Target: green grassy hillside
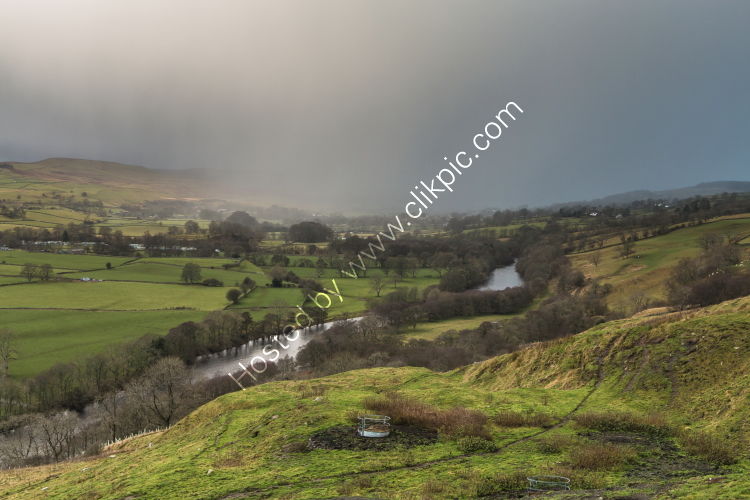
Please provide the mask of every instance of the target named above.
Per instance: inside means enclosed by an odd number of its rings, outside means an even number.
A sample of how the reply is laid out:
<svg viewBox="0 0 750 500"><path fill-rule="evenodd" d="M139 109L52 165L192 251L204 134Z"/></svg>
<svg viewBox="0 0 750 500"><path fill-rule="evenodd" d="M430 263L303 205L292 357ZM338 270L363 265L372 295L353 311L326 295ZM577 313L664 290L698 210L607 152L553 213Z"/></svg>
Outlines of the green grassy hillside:
<svg viewBox="0 0 750 500"><path fill-rule="evenodd" d="M665 299L665 282L671 269L683 258L696 257L700 252L700 237L710 234L735 237L750 233L750 216L744 213L744 217L736 216L696 226L675 230L668 234L641 240L635 243L633 255L627 259L620 258L620 244L602 249L575 254L570 257L572 264L582 271L586 276L601 279L603 283L613 284L614 291L608 298L609 305L616 309L628 311L630 307L630 300L633 295L641 293L653 300ZM592 261L592 256L598 252L601 258L597 266ZM749 254L747 247L743 247L746 258Z"/></svg>
<svg viewBox="0 0 750 500"><path fill-rule="evenodd" d="M417 368L383 368L354 371L312 381L275 382L222 397L205 405L168 430L137 437L111 446L100 456L69 463L3 472L0 476L0 489L7 498L49 498L134 499L325 498L343 495L385 498L470 498L485 494L503 498L529 474L558 473L572 478L573 492L557 494L557 498L607 497L641 494L649 498L738 499L750 494L747 457L742 456L750 438L748 396L750 392L750 297L697 311L638 317L604 324L576 336L531 347L445 374ZM363 399L392 391L444 409L461 406L477 410L492 418L488 430L494 446L473 447L442 432L436 443L378 451L346 449L304 449L312 434L341 425L351 426L350 413L364 413ZM739 463L721 467L701 437L706 430L739 451ZM544 427L526 416L546 414ZM508 423L510 414L521 424Z"/></svg>

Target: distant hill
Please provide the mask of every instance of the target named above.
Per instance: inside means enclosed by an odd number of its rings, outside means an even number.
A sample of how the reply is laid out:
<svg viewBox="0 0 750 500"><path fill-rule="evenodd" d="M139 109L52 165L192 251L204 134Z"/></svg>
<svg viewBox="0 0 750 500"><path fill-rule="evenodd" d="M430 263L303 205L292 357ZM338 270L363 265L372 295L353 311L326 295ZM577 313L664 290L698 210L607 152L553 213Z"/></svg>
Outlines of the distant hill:
<svg viewBox="0 0 750 500"><path fill-rule="evenodd" d="M637 190L616 194L593 200L562 203L553 205L553 207L558 207L578 205L594 205L598 206L615 205L624 205L636 201L649 199L660 200L676 200L688 198L696 196L706 196L715 195L723 193L741 193L750 192L750 182L742 181L717 181L701 183L693 186L666 190Z"/></svg>
<svg viewBox="0 0 750 500"><path fill-rule="evenodd" d="M145 167L102 161L64 158L51 158L34 163L2 162L0 170L0 198L18 199L30 201L57 196L80 195L85 192L90 199L100 200L106 204L136 203L147 200L166 199L204 199L219 195L219 190L202 171L173 171L150 169Z"/></svg>

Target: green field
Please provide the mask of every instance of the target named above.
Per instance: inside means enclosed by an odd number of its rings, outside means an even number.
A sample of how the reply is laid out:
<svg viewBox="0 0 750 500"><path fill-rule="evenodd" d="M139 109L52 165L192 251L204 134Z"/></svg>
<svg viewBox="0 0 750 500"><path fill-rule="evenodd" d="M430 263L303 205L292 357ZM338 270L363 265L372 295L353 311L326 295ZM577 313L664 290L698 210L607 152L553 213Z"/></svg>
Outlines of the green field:
<svg viewBox="0 0 750 500"><path fill-rule="evenodd" d="M367 276L355 279L346 276L342 277L337 269L325 268L319 278L316 268L294 267L285 268L302 278L312 279L322 284L324 288L336 291L332 281L336 280L336 284L343 297L343 302L331 295L335 299L329 310L329 317L353 316L367 311L367 300L376 296L372 288L372 278L379 276L384 278L386 283L381 292L381 296L401 288L417 287L420 293L428 286L438 283L437 273L430 269L419 269L416 273L416 278L397 279L393 272L386 278L381 271L376 269L368 270ZM276 289L264 287L268 290L277 290L277 292L265 292L261 290L265 284L270 283L270 278L264 282L258 281L259 288L241 301L237 307L249 309L263 307L283 305L291 312L296 305L300 304L299 300L300 294L287 291L296 289ZM303 257L295 256L296 260L289 256L293 264ZM266 267L265 271L269 271L272 267Z"/></svg>
<svg viewBox="0 0 750 500"><path fill-rule="evenodd" d="M10 264L20 266L29 263L37 265L48 264L52 265L55 269L74 270L82 270L105 269L107 263L117 266L133 259L129 257L116 257L93 255L76 255L38 252L30 252L22 250L0 251L0 264Z"/></svg>
<svg viewBox="0 0 750 500"><path fill-rule="evenodd" d="M131 263L108 270L102 270L90 272L74 273L65 273L65 278L78 278L87 277L110 281L139 281L161 283L181 283L182 266L167 263L149 262L144 260ZM265 279L264 275L253 272L230 271L219 268L202 267L201 275L202 279L216 279L222 281L225 286L237 286L244 278L249 277L257 281ZM196 263L203 264L197 260L192 261Z"/></svg>
<svg viewBox="0 0 750 500"><path fill-rule="evenodd" d="M511 317L514 315L498 315L490 315L478 316L467 318L456 318L447 320L432 322L418 323L416 328L407 328L402 335L404 339L415 339L434 340L441 334L451 330L460 331L468 329L475 329L485 322L494 322L503 320Z"/></svg>
<svg viewBox="0 0 750 500"><path fill-rule="evenodd" d="M177 285L134 282L130 283L112 282L75 282L52 282L44 283L38 282L21 285L0 287L0 308L9 308L108 310L156 310L184 308L206 311L220 309L226 306L225 291L220 288L206 287L199 285Z"/></svg>
<svg viewBox="0 0 750 500"><path fill-rule="evenodd" d="M232 309L291 309L302 303L302 291L298 288L278 288L262 286L258 286L247 295L240 300L239 304L229 307Z"/></svg>
<svg viewBox="0 0 750 500"><path fill-rule="evenodd" d="M93 222L96 230L105 227L115 231L120 231L126 236L141 236L146 232L153 234L166 233L172 226L182 228L188 219L144 219L133 217L124 217L116 214L104 215L89 214L54 205L44 205L42 208L27 210L24 219L11 219L0 215L0 230L11 229L15 227L27 227L52 229L66 226L71 223L79 224L85 221ZM207 228L210 222L207 220L193 219L203 229Z"/></svg>
<svg viewBox="0 0 750 500"><path fill-rule="evenodd" d="M115 344L136 339L145 334L163 335L171 328L185 321L199 321L205 317L206 311L129 311L123 312L101 311L88 311L0 310L3 326L12 329L17 335L18 359L10 364L10 375L16 377L27 377L35 375L57 363L76 361L91 354L104 351Z"/></svg>

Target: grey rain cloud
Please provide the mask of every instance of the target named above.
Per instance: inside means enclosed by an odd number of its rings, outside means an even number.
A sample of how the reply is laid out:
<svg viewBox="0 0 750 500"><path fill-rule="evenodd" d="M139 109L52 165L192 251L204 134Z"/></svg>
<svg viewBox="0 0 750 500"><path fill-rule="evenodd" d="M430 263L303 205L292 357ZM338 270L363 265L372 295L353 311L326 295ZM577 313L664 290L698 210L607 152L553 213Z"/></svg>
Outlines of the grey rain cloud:
<svg viewBox="0 0 750 500"><path fill-rule="evenodd" d="M443 158L470 147L471 137L511 99L526 112L454 186L456 192L440 198L438 211L541 204L597 197L630 189L675 187L713 180L749 180L747 132L750 128L749 1L660 1L453 1L337 0L195 1L1 0L0 5L0 160L36 161L53 155L108 160L160 168L210 168L246 190L248 202L258 193L270 193L282 205L344 211L400 210L411 186L443 169Z"/></svg>

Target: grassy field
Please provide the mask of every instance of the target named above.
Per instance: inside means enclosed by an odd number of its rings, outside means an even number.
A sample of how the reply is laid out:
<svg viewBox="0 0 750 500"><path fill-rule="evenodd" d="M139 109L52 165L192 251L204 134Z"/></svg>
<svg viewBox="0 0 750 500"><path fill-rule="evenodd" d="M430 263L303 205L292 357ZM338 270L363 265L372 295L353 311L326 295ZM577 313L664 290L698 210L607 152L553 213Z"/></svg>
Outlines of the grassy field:
<svg viewBox="0 0 750 500"><path fill-rule="evenodd" d="M292 266L287 269L302 278L314 279L330 290L335 290L332 280L336 280L336 285L344 298L343 302L337 299L333 303L329 310L329 317L351 316L363 313L367 308L367 300L376 296L372 288L372 279L376 276L385 277L386 283L381 292L381 296L400 288L406 288L417 287L420 293L428 286L438 283L439 279L434 271L429 269L419 269L416 273L416 278L409 277L397 280L393 272L386 278L380 270L369 270L367 276L355 279L346 276L342 277L338 270L329 268L324 269L319 279L315 268L296 267ZM301 295L279 289L275 292L264 292L259 289L251 293L248 297L244 298L238 306L232 306L247 309L255 309L262 307L285 305L290 313L296 305L300 304ZM299 256L290 256L291 264L297 263L299 259L304 258ZM270 283L270 279L262 283L258 281L261 286ZM270 266L263 269L270 271Z"/></svg>
<svg viewBox="0 0 750 500"><path fill-rule="evenodd" d="M158 310L184 308L206 311L224 308L228 303L224 296L226 291L221 288L206 287L199 285L177 285L134 282L130 283L112 282L75 282L64 282L34 283L12 286L0 287L0 307L8 309L30 308L39 309L123 310Z"/></svg>
<svg viewBox="0 0 750 500"><path fill-rule="evenodd" d="M316 380L275 382L228 395L208 403L168 430L148 434L110 446L100 456L59 464L0 472L0 490L5 497L21 499L121 498L331 498L337 496L404 499L423 498L474 498L487 494L501 497L526 488L525 476L553 473L570 477L573 491L544 498L678 498L730 500L747 497L750 487L746 454L750 425L746 396L750 381L750 338L745 334L750 326L750 299L739 299L700 312L624 320L600 325L585 333L538 345L445 374L411 367L356 370ZM303 449L312 433L336 426L353 426L347 415L365 412L363 400L391 390L445 410L460 405L483 413L491 419L487 428L494 448L468 449L447 434L432 444L379 451ZM736 445L740 463L726 467L715 465L698 450L690 452L671 431L694 437L700 431L709 431ZM637 423L657 411L671 430L658 423L646 423L632 429L609 431L575 421L593 411L610 415L631 415ZM552 421L545 428L532 423L509 426L491 422L509 411L516 415L547 414ZM602 448L628 458L605 461L600 458Z"/></svg>
<svg viewBox="0 0 750 500"><path fill-rule="evenodd" d="M181 283L182 266L165 263L138 261L108 270L101 270L92 272L66 273L64 277L74 278L88 277L103 280L139 281L161 283ZM246 276L254 280L264 280L265 276L258 272L246 272L207 267L202 267L201 275L202 279L216 279L222 281L225 286L237 286ZM196 259L194 263L203 264Z"/></svg>
<svg viewBox="0 0 750 500"><path fill-rule="evenodd" d="M601 279L603 283L611 283L615 291L607 298L613 308L627 311L630 307L631 296L641 293L654 300L662 300L665 295L664 283L671 270L681 258L696 257L700 252L699 240L701 236L713 233L721 235L734 235L750 233L750 217L728 219L677 230L665 235L637 241L634 248L635 254L626 260L619 256L619 246L572 255L571 262L588 276ZM602 259L597 267L591 261L591 255L598 251Z"/></svg>
<svg viewBox="0 0 750 500"><path fill-rule="evenodd" d="M432 322L418 323L416 328L407 328L401 336L405 339L418 339L433 340L443 333L452 330L459 331L476 328L485 322L494 322L510 318L513 315L501 315L490 315L478 316L467 318L456 318L447 320Z"/></svg>
<svg viewBox="0 0 750 500"><path fill-rule="evenodd" d="M523 311L513 314L501 314L456 318L440 321L418 323L415 328L405 328L401 336L405 340L415 339L434 340L443 333L447 332L452 330L458 332L469 329L475 329L485 322L496 322L510 319L525 315L528 311L537 308L543 301L549 297L548 293L536 299L528 308Z"/></svg>
<svg viewBox="0 0 750 500"><path fill-rule="evenodd" d="M11 219L0 217L0 230L11 229L15 227L27 227L51 229L71 223L79 224L85 220L91 220L95 221L94 227L98 230L103 227L109 228L113 231L121 231L124 236L141 236L146 232L153 234L159 234L168 232L170 227L183 228L188 219L168 219L160 220L129 218L117 216L90 216L84 213L57 207L49 207L41 210L30 210L23 219ZM210 221L197 219L192 219L203 228L207 228Z"/></svg>
<svg viewBox="0 0 750 500"><path fill-rule="evenodd" d="M302 291L298 288L278 288L262 286L258 287L241 299L240 303L229 308L234 309L248 309L252 310L267 309L271 309L285 311L290 311L297 305L302 304Z"/></svg>
<svg viewBox="0 0 750 500"><path fill-rule="evenodd" d="M3 326L12 329L17 335L18 359L10 364L10 375L14 377L27 377L32 376L56 364L79 360L83 356L104 351L115 344L135 339L147 333L159 335L163 335L171 328L185 321L199 321L205 317L206 311L128 311L122 312L96 311L0 310Z"/></svg>
<svg viewBox="0 0 750 500"><path fill-rule="evenodd" d="M118 257L91 255L79 255L61 254L37 252L30 252L22 250L0 251L0 264L9 264L19 266L29 263L37 265L49 264L56 269L69 270L84 270L105 269L107 263L117 266L133 259L129 257Z"/></svg>

